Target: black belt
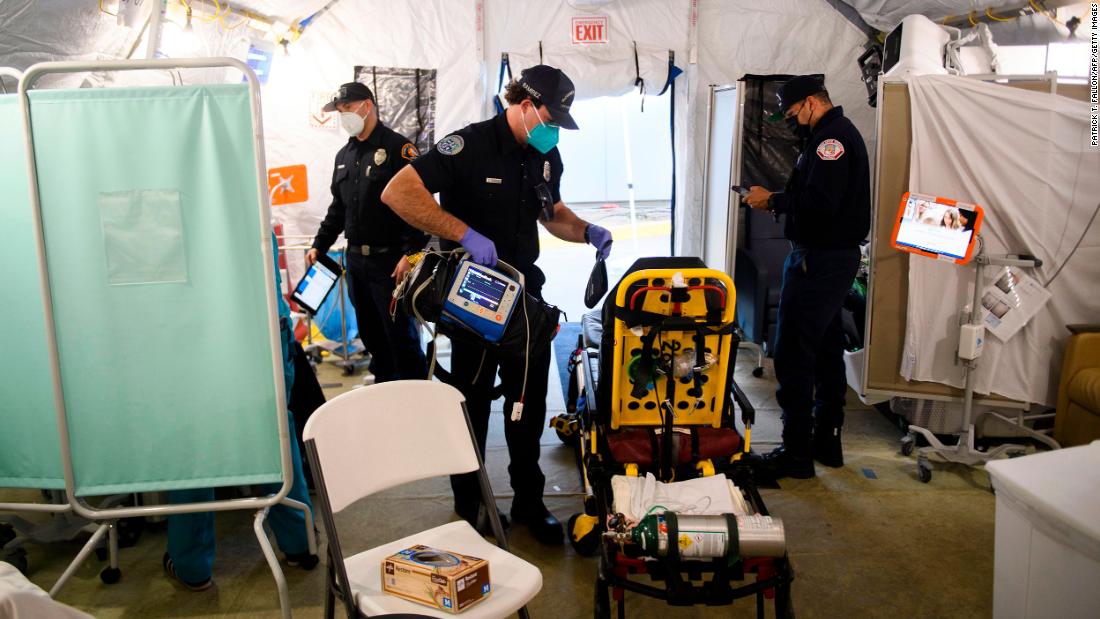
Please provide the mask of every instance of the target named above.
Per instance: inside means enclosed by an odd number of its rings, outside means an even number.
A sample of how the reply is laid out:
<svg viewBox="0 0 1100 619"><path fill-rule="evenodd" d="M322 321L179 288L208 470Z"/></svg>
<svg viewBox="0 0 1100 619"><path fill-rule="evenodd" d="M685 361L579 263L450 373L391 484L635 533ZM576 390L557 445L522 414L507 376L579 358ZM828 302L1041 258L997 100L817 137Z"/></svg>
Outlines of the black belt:
<svg viewBox="0 0 1100 619"><path fill-rule="evenodd" d="M853 249L859 249L859 245L851 246L824 246L816 245L812 246L807 244L793 241L789 241L792 250L814 250L837 251Z"/></svg>
<svg viewBox="0 0 1100 619"><path fill-rule="evenodd" d="M364 256L379 255L398 251L397 248L381 246L355 245L349 244L346 249L350 253L359 254Z"/></svg>

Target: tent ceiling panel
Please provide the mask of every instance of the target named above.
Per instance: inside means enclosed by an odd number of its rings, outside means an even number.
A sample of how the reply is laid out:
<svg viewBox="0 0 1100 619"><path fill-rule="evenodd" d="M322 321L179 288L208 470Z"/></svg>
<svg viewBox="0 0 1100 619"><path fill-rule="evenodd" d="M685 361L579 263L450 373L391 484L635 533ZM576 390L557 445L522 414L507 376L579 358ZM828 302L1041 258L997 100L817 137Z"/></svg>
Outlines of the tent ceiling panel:
<svg viewBox="0 0 1100 619"><path fill-rule="evenodd" d="M486 3L486 38L485 55L493 80L502 52L508 52L514 77L518 77L519 71L542 61L562 68L574 81L577 99L622 94L632 90L636 77L634 49L638 54L638 70L649 94L659 93L667 78L668 51L675 51L678 65L686 64L690 2L686 0L663 2L613 2L596 5L589 3L546 2L539 0L491 0ZM605 43L579 44L573 40L574 18L606 17Z"/></svg>
<svg viewBox="0 0 1100 619"><path fill-rule="evenodd" d="M883 31L890 31L899 24L904 17L914 14L922 14L937 22L953 16L965 16L971 13L982 16L988 8L995 14L1030 7L1028 0L842 0L857 10L865 21L873 27ZM1041 4L1049 9L1075 4L1075 0L1044 0Z"/></svg>

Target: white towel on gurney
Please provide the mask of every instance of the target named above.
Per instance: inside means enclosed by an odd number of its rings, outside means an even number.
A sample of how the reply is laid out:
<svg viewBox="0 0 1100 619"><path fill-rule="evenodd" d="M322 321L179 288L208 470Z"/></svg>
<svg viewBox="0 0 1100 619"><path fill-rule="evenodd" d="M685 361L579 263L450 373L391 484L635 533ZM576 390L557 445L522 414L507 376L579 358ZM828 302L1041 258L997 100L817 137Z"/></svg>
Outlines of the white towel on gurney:
<svg viewBox="0 0 1100 619"><path fill-rule="evenodd" d="M28 580L13 566L0 560L0 617L7 619L34 619L47 617L53 619L94 619L90 615L53 600L46 592Z"/></svg>
<svg viewBox="0 0 1100 619"><path fill-rule="evenodd" d="M651 512L672 511L681 514L726 514L745 515L751 512L739 489L723 474L670 483L658 482L650 472L644 477L614 476L611 481L614 512L623 514L631 522L639 521Z"/></svg>

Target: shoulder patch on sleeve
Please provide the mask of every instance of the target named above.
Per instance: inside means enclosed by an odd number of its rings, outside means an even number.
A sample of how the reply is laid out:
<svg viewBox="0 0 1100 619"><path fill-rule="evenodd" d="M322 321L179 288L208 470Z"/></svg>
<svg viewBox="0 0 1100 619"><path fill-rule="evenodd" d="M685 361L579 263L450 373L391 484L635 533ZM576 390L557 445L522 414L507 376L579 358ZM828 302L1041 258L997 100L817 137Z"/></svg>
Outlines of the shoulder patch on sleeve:
<svg viewBox="0 0 1100 619"><path fill-rule="evenodd" d="M448 135L437 143L436 148L441 154L450 156L458 154L464 147L464 139L458 135Z"/></svg>
<svg viewBox="0 0 1100 619"><path fill-rule="evenodd" d="M844 147L837 139L826 139L819 144L816 151L820 159L830 161L839 159L844 153Z"/></svg>
<svg viewBox="0 0 1100 619"><path fill-rule="evenodd" d="M409 161L413 160L419 155L417 148L411 143L406 143L401 149L401 157Z"/></svg>

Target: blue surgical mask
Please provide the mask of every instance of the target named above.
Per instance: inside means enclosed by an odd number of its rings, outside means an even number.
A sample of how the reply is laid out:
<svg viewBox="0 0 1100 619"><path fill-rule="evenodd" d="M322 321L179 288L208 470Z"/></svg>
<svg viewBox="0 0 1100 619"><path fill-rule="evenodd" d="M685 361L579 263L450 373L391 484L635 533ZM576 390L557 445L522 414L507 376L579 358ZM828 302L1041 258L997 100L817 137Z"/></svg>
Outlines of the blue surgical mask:
<svg viewBox="0 0 1100 619"><path fill-rule="evenodd" d="M527 134L527 143L533 147L541 153L546 154L557 145L559 136L559 129L557 126L545 125L539 117L539 124L532 129L528 130L524 120L524 127Z"/></svg>

